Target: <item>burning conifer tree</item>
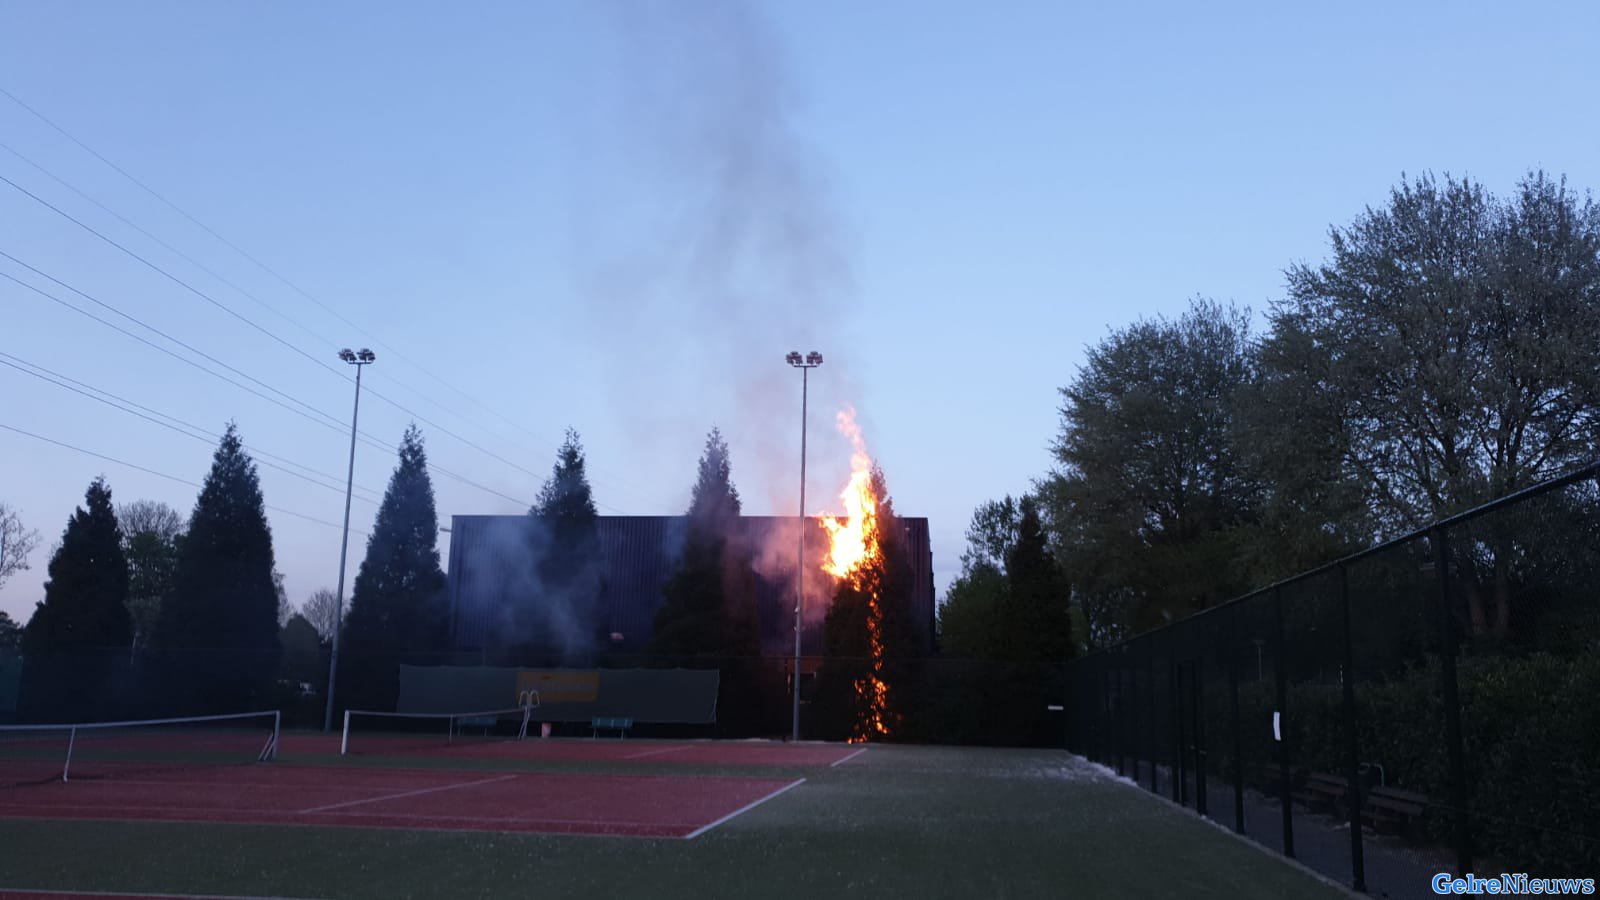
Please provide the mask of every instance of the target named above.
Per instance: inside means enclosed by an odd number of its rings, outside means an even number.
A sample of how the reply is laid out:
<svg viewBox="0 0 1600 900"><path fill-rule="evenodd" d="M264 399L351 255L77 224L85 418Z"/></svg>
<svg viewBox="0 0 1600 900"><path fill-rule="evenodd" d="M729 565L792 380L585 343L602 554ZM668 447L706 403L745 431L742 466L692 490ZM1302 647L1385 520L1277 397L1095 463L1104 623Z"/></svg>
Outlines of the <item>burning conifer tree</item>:
<svg viewBox="0 0 1600 900"><path fill-rule="evenodd" d="M832 543L824 568L838 580L834 599L824 622L827 657L819 674L813 726L818 736L863 741L905 736L907 711L914 707L907 694L913 690L910 563L883 473L866 454L851 414L841 413L839 424L855 445L850 482L841 496L848 512L846 519L822 518Z"/></svg>

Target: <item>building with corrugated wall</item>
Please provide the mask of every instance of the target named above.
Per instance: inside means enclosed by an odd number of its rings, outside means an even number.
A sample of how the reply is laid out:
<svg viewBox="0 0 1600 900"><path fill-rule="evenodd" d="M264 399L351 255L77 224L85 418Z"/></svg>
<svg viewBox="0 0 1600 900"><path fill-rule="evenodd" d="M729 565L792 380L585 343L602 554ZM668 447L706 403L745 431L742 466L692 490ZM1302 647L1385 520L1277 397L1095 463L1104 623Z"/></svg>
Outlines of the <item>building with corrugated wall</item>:
<svg viewBox="0 0 1600 900"><path fill-rule="evenodd" d="M530 516L468 516L453 516L447 579L453 647L461 651L475 651L544 636L505 634L513 610L551 602L533 576L540 523ZM597 575L599 634L607 637L610 650L642 653L649 645L654 619L663 601L662 587L674 572L681 556L688 520L683 516L600 516L597 520L598 556ZM805 653L822 652L821 624L835 584L821 569L828 536L816 518L744 516L728 540L744 542L754 560L757 610L763 653L780 656L793 653L794 575L802 520L807 528ZM911 605L919 650L931 653L935 616L932 560L927 518L897 518L913 569Z"/></svg>

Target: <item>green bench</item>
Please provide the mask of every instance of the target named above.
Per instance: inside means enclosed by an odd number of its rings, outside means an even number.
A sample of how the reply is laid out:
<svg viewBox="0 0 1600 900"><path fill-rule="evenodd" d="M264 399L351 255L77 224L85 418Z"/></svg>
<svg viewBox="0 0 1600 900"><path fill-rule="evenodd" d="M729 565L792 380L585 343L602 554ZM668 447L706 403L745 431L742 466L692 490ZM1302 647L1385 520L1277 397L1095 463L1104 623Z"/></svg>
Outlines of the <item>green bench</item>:
<svg viewBox="0 0 1600 900"><path fill-rule="evenodd" d="M483 734L487 735L497 724L497 718L493 716L472 716L456 718L451 722L451 734L452 738L457 734L463 734L467 728L481 729Z"/></svg>
<svg viewBox="0 0 1600 900"><path fill-rule="evenodd" d="M596 738L601 731L617 730L620 738L624 737L634 724L634 719L630 717L606 716L592 717L591 725L593 731L592 738Z"/></svg>

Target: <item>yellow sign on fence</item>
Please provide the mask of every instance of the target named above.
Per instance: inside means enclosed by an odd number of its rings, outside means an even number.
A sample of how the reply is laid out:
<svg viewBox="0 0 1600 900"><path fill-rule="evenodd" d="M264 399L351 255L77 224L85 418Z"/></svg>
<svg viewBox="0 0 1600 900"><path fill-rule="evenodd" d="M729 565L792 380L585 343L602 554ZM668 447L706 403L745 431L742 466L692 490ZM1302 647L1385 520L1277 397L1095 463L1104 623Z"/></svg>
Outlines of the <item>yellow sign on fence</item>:
<svg viewBox="0 0 1600 900"><path fill-rule="evenodd" d="M529 700L529 692L536 692L540 705L567 703L592 703L597 701L599 696L599 672L592 670L523 670L518 672L516 684L518 694L517 705L525 705Z"/></svg>

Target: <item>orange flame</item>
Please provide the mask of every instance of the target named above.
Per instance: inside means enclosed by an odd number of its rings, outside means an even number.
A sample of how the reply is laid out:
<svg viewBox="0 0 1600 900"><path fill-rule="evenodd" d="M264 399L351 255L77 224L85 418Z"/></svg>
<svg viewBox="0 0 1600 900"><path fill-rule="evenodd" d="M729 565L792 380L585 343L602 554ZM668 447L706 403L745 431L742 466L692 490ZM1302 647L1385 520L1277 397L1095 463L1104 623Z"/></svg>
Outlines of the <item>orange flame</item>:
<svg viewBox="0 0 1600 900"><path fill-rule="evenodd" d="M847 408L836 415L837 428L852 441L851 474L846 486L839 496L846 510L846 517L842 521L831 516L821 515L821 522L830 535L830 547L823 569L837 578L845 578L877 554L876 527L877 499L874 493L871 476L872 460L866 452L859 428L854 420L854 409Z"/></svg>
<svg viewBox="0 0 1600 900"><path fill-rule="evenodd" d="M852 442L851 475L840 497L847 513L843 521L823 514L820 519L830 536L830 546L822 568L836 578L848 581L866 599L868 607L866 620L870 660L869 672L854 682L857 701L857 722L850 739L852 743L889 735L891 719L889 687L884 679L883 613L881 591L882 556L879 542L878 503L872 479L872 461L866 450L852 409L848 408L837 415L837 426Z"/></svg>

